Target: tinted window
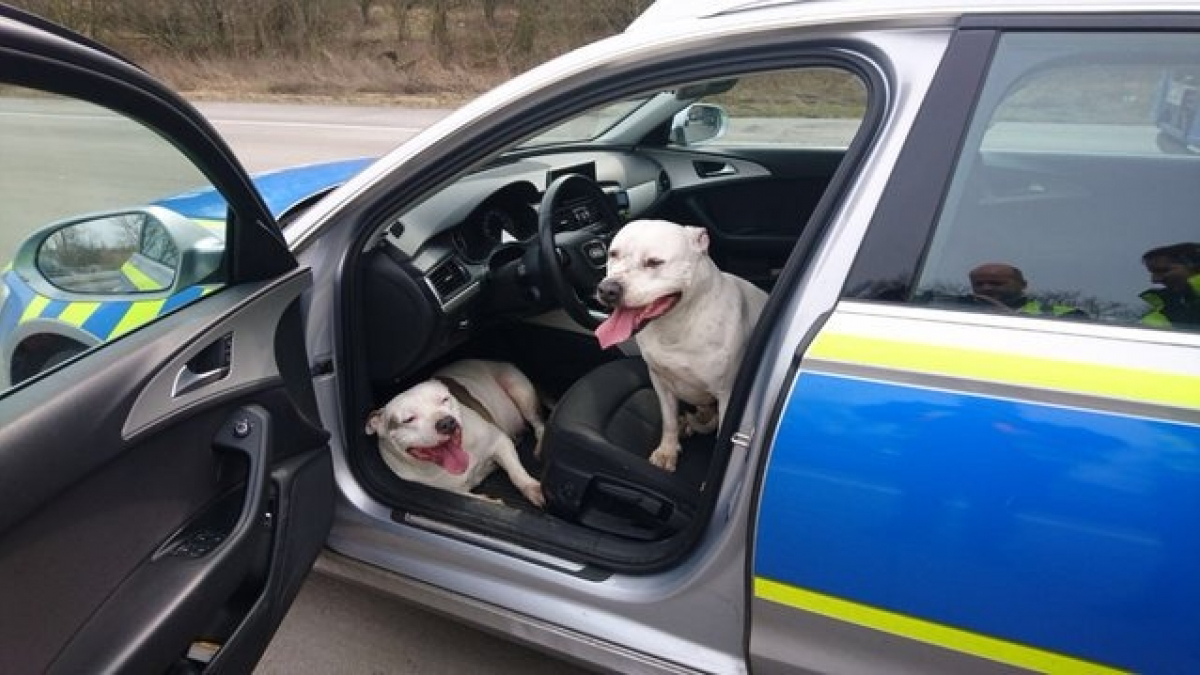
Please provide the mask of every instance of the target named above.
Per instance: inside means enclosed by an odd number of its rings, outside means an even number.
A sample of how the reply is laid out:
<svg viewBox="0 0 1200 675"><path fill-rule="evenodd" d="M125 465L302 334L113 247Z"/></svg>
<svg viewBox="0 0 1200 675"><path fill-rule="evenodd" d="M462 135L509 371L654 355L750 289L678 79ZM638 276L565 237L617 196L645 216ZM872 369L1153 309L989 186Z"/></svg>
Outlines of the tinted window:
<svg viewBox="0 0 1200 675"><path fill-rule="evenodd" d="M1181 34L1038 34L1009 34L1001 40L954 173L912 301L974 311L992 311L1163 326L1152 318L1155 301L1186 305L1169 324L1186 328L1195 320L1195 290L1200 288L1200 255L1171 272L1152 272L1149 267L1166 261L1143 260L1144 253L1168 245L1171 252L1188 251L1200 238L1200 164L1196 74L1200 68L1200 37Z"/></svg>

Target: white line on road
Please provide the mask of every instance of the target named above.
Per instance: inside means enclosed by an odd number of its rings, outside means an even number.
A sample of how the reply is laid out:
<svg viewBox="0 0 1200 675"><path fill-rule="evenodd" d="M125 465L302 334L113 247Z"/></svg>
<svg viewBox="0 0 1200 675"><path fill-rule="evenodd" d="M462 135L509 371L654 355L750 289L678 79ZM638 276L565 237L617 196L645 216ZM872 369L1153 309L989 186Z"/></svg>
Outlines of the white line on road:
<svg viewBox="0 0 1200 675"><path fill-rule="evenodd" d="M223 119L209 117L209 122L215 125L248 126L257 126L283 128L335 129L345 130L414 133L421 131L425 127L331 123L303 122L292 122L268 120ZM101 115L60 113L61 112L34 112L0 111L0 117L43 118L50 117L73 120L86 120L102 122L117 122L126 123L123 119Z"/></svg>
<svg viewBox="0 0 1200 675"><path fill-rule="evenodd" d="M421 131L424 127L406 127L379 125L364 125L332 123L287 122L264 120L247 120L208 118L212 124L217 125L264 126L272 127L303 128L338 129L370 131L387 131L392 132L415 133Z"/></svg>

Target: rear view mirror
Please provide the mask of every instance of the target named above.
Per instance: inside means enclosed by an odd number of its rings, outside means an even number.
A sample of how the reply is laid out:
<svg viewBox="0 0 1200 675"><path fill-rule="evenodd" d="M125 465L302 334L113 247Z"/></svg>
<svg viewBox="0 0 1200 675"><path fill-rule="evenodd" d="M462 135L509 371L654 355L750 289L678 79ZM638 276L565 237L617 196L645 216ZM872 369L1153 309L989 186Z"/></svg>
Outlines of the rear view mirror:
<svg viewBox="0 0 1200 675"><path fill-rule="evenodd" d="M684 108L673 117L671 129L671 142L676 145L687 146L698 145L715 140L724 135L728 128L729 117L725 109L718 105L703 103L697 103Z"/></svg>
<svg viewBox="0 0 1200 675"><path fill-rule="evenodd" d="M145 207L95 214L57 224L42 231L33 243L37 247L33 262L37 277L54 288L76 294L95 295L156 294L200 282L219 266L224 246L216 236L195 237L192 232L200 229L185 217L162 207Z"/></svg>
<svg viewBox="0 0 1200 675"><path fill-rule="evenodd" d="M172 287L180 254L163 224L148 212L135 210L94 216L62 225L45 237L38 249L35 265L43 278L57 288L75 293L92 294L143 293L162 291Z"/></svg>

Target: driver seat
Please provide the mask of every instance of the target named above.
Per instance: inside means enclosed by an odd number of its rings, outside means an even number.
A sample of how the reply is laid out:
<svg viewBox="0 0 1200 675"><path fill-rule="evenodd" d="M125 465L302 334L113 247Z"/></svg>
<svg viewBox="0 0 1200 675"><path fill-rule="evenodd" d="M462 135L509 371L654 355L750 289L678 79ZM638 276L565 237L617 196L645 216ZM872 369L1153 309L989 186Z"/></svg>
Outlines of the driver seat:
<svg viewBox="0 0 1200 675"><path fill-rule="evenodd" d="M544 466L541 478L549 512L593 530L639 541L658 541L681 531L693 521L705 491L705 479L712 453L714 436L701 436L685 439L677 468L672 474L650 464L647 458L661 439L661 414L645 361L632 356L606 363L581 378L563 395L547 421L542 447Z"/></svg>

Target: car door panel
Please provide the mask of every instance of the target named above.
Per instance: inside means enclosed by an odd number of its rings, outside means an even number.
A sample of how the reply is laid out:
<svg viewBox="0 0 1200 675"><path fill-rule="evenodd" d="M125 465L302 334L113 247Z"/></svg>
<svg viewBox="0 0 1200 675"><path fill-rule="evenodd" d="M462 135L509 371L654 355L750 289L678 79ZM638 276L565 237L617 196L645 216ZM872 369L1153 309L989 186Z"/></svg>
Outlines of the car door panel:
<svg viewBox="0 0 1200 675"><path fill-rule="evenodd" d="M719 154L689 155L684 162L676 161L672 177L675 190L660 210L660 216L679 222L706 226L711 236L710 253L721 268L767 288L772 286L807 220L816 208L844 154L841 150L794 150L756 149ZM677 178L682 172L687 178L681 189Z"/></svg>
<svg viewBox="0 0 1200 675"><path fill-rule="evenodd" d="M790 390L766 471L754 564L756 654L788 652L792 663L813 663L768 638L782 608L836 619L861 633L846 645L880 632L910 639L939 661L952 652L1035 672L1089 672L1193 670L1196 663L1184 615L1197 591L1188 570L1197 548L1190 528L1200 487L1195 472L1178 468L1200 441L1192 384L1196 368L1183 366L1195 348L1134 329L1090 326L1074 335L1047 322L1041 327L981 319L974 323L925 308L894 309L844 301L805 353ZM1152 489L1155 500L1132 497ZM822 551L819 556L796 556L802 550ZM1085 633L1069 629L1085 623L1093 628ZM927 660L923 672L938 672Z"/></svg>
<svg viewBox="0 0 1200 675"><path fill-rule="evenodd" d="M291 306L310 280L307 272L296 272L280 281L231 288L177 312L54 372L0 402L0 465L4 490L0 494L0 589L7 601L0 627L0 668L6 672L163 671L180 660L194 640L223 645L214 663L252 663L262 649L323 542L332 515L332 473L324 431L312 423L304 385L277 354L304 353ZM227 375L173 398L170 388L184 364L227 335L233 346ZM75 383L67 393L56 395L66 381Z"/></svg>
<svg viewBox="0 0 1200 675"><path fill-rule="evenodd" d="M961 31L954 39L872 215L838 306L811 342L797 350L761 491L753 557L752 656L758 669L820 671L862 661L864 653L886 654L887 660L848 669L899 672L1195 672L1194 613L1200 591L1195 579L1200 407L1195 333L1140 328L1138 293L1148 283L1138 257L1150 244L1193 239L1194 166L1153 152L1153 132L1134 116L1099 127L1093 114L1129 97L1093 83L1119 72L1136 73L1142 89L1153 92L1161 76L1144 62L1195 64L1195 36L1094 32L1073 33ZM1011 262L1049 306L1054 292L1087 308L1080 316L930 300L975 291L967 274L985 261ZM1014 129L1003 130L1008 105L1041 94ZM1091 88L1104 93L1064 107L1062 101ZM796 634L816 624L825 634Z"/></svg>

